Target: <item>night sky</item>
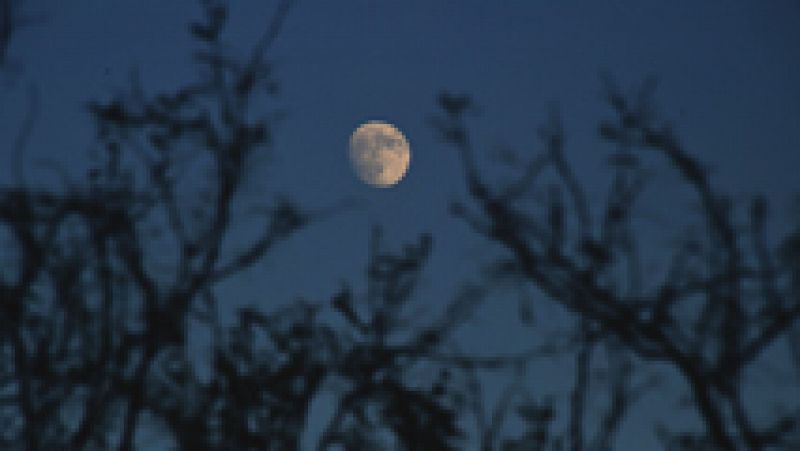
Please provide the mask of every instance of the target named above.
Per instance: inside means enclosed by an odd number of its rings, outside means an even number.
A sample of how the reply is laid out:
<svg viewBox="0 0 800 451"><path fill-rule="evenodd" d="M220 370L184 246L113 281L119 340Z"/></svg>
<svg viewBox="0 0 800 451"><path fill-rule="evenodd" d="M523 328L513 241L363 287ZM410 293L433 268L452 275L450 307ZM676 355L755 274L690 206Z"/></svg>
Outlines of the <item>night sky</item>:
<svg viewBox="0 0 800 451"><path fill-rule="evenodd" d="M608 74L626 89L653 75L660 81L655 95L659 116L670 120L685 147L709 167L713 182L743 203L750 193L763 192L771 199L778 226L791 220L791 195L800 191L800 5L795 1L668 2L617 0L601 2L487 1L298 1L269 54L281 89L277 98L265 101L263 113L281 111L286 115L276 127L273 152L256 159L243 192L244 201L268 200L279 192L311 211L323 212L347 204L282 244L255 268L220 289L230 306L251 304L270 309L299 297L321 302L345 282L362 291L370 230L380 224L388 248L397 248L424 232L433 233L434 250L417 295L420 309L435 312L462 283L477 280L479 270L498 250L447 211L451 201L467 198L458 155L437 138L430 124L441 90L470 95L477 107L469 122L487 174L494 174L497 149L511 148L530 153L542 148L535 132L555 106L564 120L567 156L590 193L607 185L604 162L609 148L597 138L597 123L610 115L599 74ZM1 82L0 136L7 142L23 120L29 85L38 92L38 116L27 150L26 178L45 184L58 183L43 160L55 161L79 178L95 141L95 128L86 108L88 100L104 100L128 85L134 72L147 93L169 88L196 77L191 54L196 47L187 32L187 22L200 17L200 9L194 1L51 0L29 2L28 11L44 16L43 22L20 33L8 56L16 69ZM408 138L412 151L410 171L396 187L378 190L363 183L355 176L347 156L348 137L360 123L379 119L395 124ZM513 291L498 290L460 333L465 344L481 354L526 349L532 332L519 326ZM651 442L653 422L687 422L673 397L667 402L657 395L646 396L621 431L620 450ZM247 51L269 22L275 2L236 0L224 39L234 53ZM551 361L534 375L535 381L563 389L559 382L570 378L569 367ZM651 210L658 211L664 188L676 182L676 174L656 171L650 186ZM541 304L536 320L555 329L566 324L558 309ZM0 165L0 182L12 177L10 166ZM662 236L650 244L667 246L670 236ZM246 238L253 228L245 224L237 232Z"/></svg>

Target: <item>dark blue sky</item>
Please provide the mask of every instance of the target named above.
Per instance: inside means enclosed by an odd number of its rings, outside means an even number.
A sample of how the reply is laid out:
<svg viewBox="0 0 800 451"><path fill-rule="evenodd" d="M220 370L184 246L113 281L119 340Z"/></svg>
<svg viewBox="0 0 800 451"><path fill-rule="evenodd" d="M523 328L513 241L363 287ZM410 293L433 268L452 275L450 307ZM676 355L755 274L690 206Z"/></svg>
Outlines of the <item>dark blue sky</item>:
<svg viewBox="0 0 800 451"><path fill-rule="evenodd" d="M420 304L434 310L462 282L471 278L491 247L446 212L449 201L465 197L456 154L436 140L427 120L435 111L435 96L442 88L472 94L481 111L473 121L477 141L487 150L507 145L527 152L537 148L536 127L546 119L548 104L558 104L567 132L567 152L582 181L589 187L603 187L605 147L595 138L597 122L608 115L598 74L605 70L626 87L654 74L661 81L656 96L661 116L671 119L686 148L711 166L714 181L736 196L760 190L775 201L775 212L788 215L790 194L800 190L800 5L796 1L665 2L622 0L599 2L556 1L358 1L302 1L294 8L272 52L282 90L276 105L289 114L277 130L273 159L258 160L243 194L251 200L285 192L305 207L322 209L345 199L359 200L360 207L325 220L285 243L262 264L223 290L238 302L251 302L268 307L301 296L321 301L344 281L361 282L370 227L381 223L388 244L394 247L424 231L434 233L434 253L419 291ZM59 161L77 175L95 130L85 109L86 100L106 98L127 83L134 68L148 92L166 89L194 76L187 22L200 16L194 1L32 0L27 10L46 15L46 23L21 33L9 56L21 70L14 83L3 81L0 135L5 143L21 122L26 82L37 86L40 101L38 121L29 145L29 178L49 180L34 163L44 158ZM375 118L392 122L406 134L412 146L411 168L405 179L393 189L375 189L361 183L350 169L346 147L350 132L361 123ZM516 318L512 302L499 294L465 330L471 345L486 351L523 347L525 333L503 326ZM268 24L273 2L235 0L226 40L234 51L246 50ZM652 182L656 191L677 179L669 174L657 175ZM10 168L0 165L0 181L10 177ZM564 375L555 372L546 377L557 380Z"/></svg>

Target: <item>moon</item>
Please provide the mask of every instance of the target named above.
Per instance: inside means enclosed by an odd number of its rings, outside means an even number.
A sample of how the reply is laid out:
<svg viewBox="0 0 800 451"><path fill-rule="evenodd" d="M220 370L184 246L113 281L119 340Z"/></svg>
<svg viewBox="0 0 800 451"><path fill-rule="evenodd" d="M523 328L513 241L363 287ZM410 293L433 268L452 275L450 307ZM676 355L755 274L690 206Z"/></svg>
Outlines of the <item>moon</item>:
<svg viewBox="0 0 800 451"><path fill-rule="evenodd" d="M359 126L351 135L349 145L349 156L354 169L359 178L364 182L375 187L386 188L393 186L399 182L406 173L409 167L411 155L409 142L400 130L391 124L380 121L369 121Z"/></svg>

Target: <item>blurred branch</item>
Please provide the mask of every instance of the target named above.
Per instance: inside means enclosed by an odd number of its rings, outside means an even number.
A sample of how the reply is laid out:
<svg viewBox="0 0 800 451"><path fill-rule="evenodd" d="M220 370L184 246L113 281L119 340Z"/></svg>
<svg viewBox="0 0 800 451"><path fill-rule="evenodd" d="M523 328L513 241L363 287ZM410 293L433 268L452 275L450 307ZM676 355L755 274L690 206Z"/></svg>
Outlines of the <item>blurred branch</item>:
<svg viewBox="0 0 800 451"><path fill-rule="evenodd" d="M603 336L608 336L643 359L669 363L686 379L713 442L721 449L761 449L764 435L753 429L748 412L739 399L744 369L775 341L790 330L800 316L800 303L781 293L763 233L766 204L758 199L751 208L751 239L753 255L745 255L744 234L737 233L729 200L713 188L703 167L680 146L667 125L656 127L651 96L656 83L649 79L630 101L611 81L606 81L608 101L615 113L615 120L600 123L599 136L621 148L614 161L616 170L600 227L593 226L583 190L573 175L562 153L563 131L554 117L542 131L547 155L558 180L571 197L578 230L570 235L559 194L560 186L550 186L545 197L549 202L543 218L523 209L516 196L505 195L503 189L494 189L480 177L462 117L447 106L447 95L438 99L444 113L432 122L440 137L460 151L468 191L478 211L471 211L461 203L452 209L479 233L507 248L513 262L498 266L522 276L587 323L596 324ZM645 179L632 152L637 147L658 151L700 198L708 236L701 244L688 243L674 255L665 279L644 281L630 219L634 204L644 186ZM608 447L630 397L622 385L617 387L598 439L598 446ZM581 413L586 383L585 362L579 352L577 381L572 404L572 449L581 449ZM745 295L744 286L752 280L761 283L760 295ZM699 313L694 320L682 313L691 302L696 306L700 299ZM616 276L612 269L624 263L628 268L623 276ZM688 268L688 264L702 268L697 275ZM538 175L540 160L533 160ZM527 167L521 180L530 178ZM756 267L748 267L744 262L755 262Z"/></svg>

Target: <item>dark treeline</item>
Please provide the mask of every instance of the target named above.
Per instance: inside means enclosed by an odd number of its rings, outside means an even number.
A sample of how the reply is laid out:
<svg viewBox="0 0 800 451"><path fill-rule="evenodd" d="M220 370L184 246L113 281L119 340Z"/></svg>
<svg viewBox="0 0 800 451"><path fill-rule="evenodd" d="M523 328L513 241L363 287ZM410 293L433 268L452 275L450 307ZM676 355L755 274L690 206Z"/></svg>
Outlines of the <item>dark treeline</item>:
<svg viewBox="0 0 800 451"><path fill-rule="evenodd" d="M197 79L169 91L147 95L135 82L111 101L88 103L99 142L88 172L49 189L27 182L21 174L0 189L0 450L152 449L143 436L163 436L168 448L189 450L394 449L613 450L620 426L636 411L638 398L659 384L643 377L654 365L669 369L685 388L686 407L700 419L697 430L653 429L666 450L800 449L800 399L789 412L747 402L748 371L769 358L800 382L800 227L783 236L767 236L767 200L758 196L738 210L654 112L651 82L630 97L606 81L612 118L599 123L599 138L614 144L606 203L595 209L565 156L564 132L556 114L540 131L543 151L516 163L520 177L502 184L486 180L468 132L471 98L442 93L433 125L443 142L460 153L468 196L451 210L504 253L498 261L486 261L486 278L466 284L430 318L413 316L414 290L434 243L428 234L396 251L387 250L377 226L371 238L364 297L346 285L327 299L293 302L273 311L240 307L233 322L221 322L217 285L241 275L283 241L326 217L278 196L260 207L260 234L244 244L230 244L231 231L241 220L242 184L253 156L272 150L276 116L256 117L251 106L275 95L277 85L268 56L292 2L279 2L268 28L243 58L233 58L222 43L227 13L224 2L203 1L201 19L188 25L196 44ZM574 317L574 326L556 346L532 337L528 352L487 358L459 350L451 336L496 285L511 279L535 288ZM694 230L676 230L664 272L644 270L639 251L640 240L634 213L648 181L644 161L662 162L663 171L676 171L699 205ZM564 401L535 384L530 362L556 355L574 360L571 392ZM17 32L33 23L22 1L0 0L0 71L15 76L7 56ZM312 444L306 434L314 399L332 392L337 404ZM484 404L486 374L511 373L513 380L491 407ZM193 355L188 344L190 331L200 328L212 338L210 356ZM25 139L2 144L17 166ZM211 374L199 374L192 361L207 358ZM506 427L511 417L522 426L513 431Z"/></svg>

